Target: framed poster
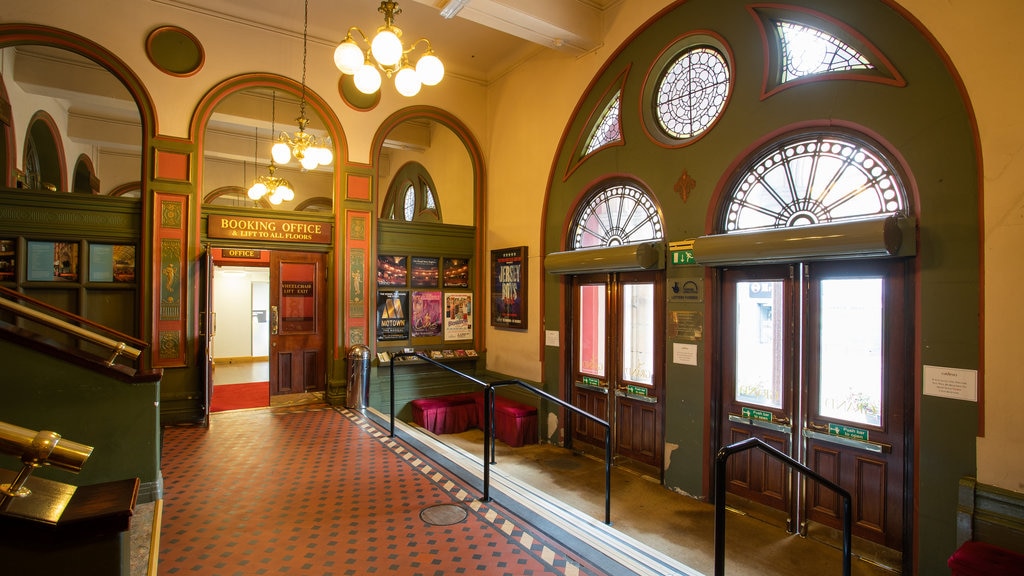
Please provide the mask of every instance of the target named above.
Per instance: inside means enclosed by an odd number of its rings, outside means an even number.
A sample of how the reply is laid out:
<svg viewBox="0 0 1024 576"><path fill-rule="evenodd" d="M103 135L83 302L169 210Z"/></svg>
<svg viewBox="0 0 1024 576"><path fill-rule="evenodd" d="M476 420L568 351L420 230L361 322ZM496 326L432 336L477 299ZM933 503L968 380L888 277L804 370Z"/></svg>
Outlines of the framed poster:
<svg viewBox="0 0 1024 576"><path fill-rule="evenodd" d="M444 298L444 337L444 341L461 340L471 340L473 336L473 318L472 293L445 293Z"/></svg>
<svg viewBox="0 0 1024 576"><path fill-rule="evenodd" d="M464 258L445 258L443 269L443 282L444 288L469 288L468 259Z"/></svg>
<svg viewBox="0 0 1024 576"><path fill-rule="evenodd" d="M391 341L408 340L410 333L407 312L409 308L409 293L405 291L379 291L377 297L377 311L376 315L377 335L377 341Z"/></svg>
<svg viewBox="0 0 1024 576"><path fill-rule="evenodd" d="M411 337L436 337L442 334L442 293L438 291L412 291L412 318Z"/></svg>
<svg viewBox="0 0 1024 576"><path fill-rule="evenodd" d="M377 260L377 285L380 287L403 287L407 285L407 266L408 256L392 256L378 255Z"/></svg>
<svg viewBox="0 0 1024 576"><path fill-rule="evenodd" d="M414 288L438 288L439 274L439 258L435 257L421 257L413 256L411 259L411 274L410 285Z"/></svg>
<svg viewBox="0 0 1024 576"><path fill-rule="evenodd" d="M526 298L528 255L526 246L491 251L491 325L500 328L527 329L527 302Z"/></svg>

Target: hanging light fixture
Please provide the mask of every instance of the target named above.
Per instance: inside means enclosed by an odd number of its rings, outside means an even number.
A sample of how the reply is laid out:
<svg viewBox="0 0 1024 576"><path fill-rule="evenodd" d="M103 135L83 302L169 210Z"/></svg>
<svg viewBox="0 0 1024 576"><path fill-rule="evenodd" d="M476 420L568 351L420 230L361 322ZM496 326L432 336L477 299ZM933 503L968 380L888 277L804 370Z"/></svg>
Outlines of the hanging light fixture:
<svg viewBox="0 0 1024 576"><path fill-rule="evenodd" d="M276 168L275 161L272 157L268 166L268 174L258 176L248 191L248 197L256 202L265 197L271 204L278 205L285 201L290 201L294 199L294 192L288 180L275 175ZM271 136L275 131L276 91L272 97L272 125ZM257 127L256 132L256 149L254 153L254 166L257 166L257 156L259 148L259 131Z"/></svg>
<svg viewBox="0 0 1024 576"><path fill-rule="evenodd" d="M438 84L444 76L444 65L434 53L428 39L420 38L405 49L401 39L402 31L394 25L394 17L401 12L396 1L383 0L378 9L384 16L385 24L378 29L372 41L368 40L364 32L356 26L350 28L344 41L336 48L334 56L335 64L342 73L352 75L355 86L365 94L372 94L378 91L382 83L381 72L394 81L397 91L404 96L411 97L419 93L422 85L432 86ZM407 56L421 43L425 45L424 52L413 68ZM353 31L357 32L369 50L362 49L352 35Z"/></svg>
<svg viewBox="0 0 1024 576"><path fill-rule="evenodd" d="M308 32L308 0L306 0L304 6L303 56L300 107L300 114L297 120L299 131L290 137L285 131L281 133L277 143L272 148L272 156L278 164L287 164L292 157L299 161L304 170L311 170L321 165L325 166L331 164L333 160L333 154L329 146L318 138L306 131L309 121L305 114L306 100L306 75Z"/></svg>

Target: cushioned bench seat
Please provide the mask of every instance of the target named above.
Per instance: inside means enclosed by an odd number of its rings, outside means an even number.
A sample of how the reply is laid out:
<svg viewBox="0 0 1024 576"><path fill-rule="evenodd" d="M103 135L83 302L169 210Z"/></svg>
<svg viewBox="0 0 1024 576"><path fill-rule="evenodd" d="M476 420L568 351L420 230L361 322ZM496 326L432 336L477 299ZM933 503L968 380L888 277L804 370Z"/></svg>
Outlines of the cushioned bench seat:
<svg viewBox="0 0 1024 576"><path fill-rule="evenodd" d="M423 398L412 400L412 416L415 423L436 434L447 434L460 433L470 428L478 426L476 405L472 393L446 396Z"/></svg>
<svg viewBox="0 0 1024 576"><path fill-rule="evenodd" d="M482 391L472 393L430 397L412 400L412 419L418 425L436 434L451 434L460 433L471 428L482 428L484 419L484 395ZM538 417L536 408L495 394L494 425L494 437L510 446L517 447L538 442Z"/></svg>
<svg viewBox="0 0 1024 576"><path fill-rule="evenodd" d="M984 542L967 541L947 560L953 576L986 576L990 575L1011 576L1024 576L1024 555L1019 554Z"/></svg>
<svg viewBox="0 0 1024 576"><path fill-rule="evenodd" d="M517 447L538 442L538 431L537 408L514 401L499 395L494 394L494 437L512 447ZM484 424L484 413L485 407L484 397L481 393L476 396L478 427L482 428Z"/></svg>

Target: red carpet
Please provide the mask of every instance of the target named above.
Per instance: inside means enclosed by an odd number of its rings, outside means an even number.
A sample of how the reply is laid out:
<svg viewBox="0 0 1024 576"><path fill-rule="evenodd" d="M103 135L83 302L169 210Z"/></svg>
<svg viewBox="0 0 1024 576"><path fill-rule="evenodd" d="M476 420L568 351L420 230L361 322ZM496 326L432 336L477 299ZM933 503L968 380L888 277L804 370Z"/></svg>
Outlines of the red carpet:
<svg viewBox="0 0 1024 576"><path fill-rule="evenodd" d="M254 383L224 384L214 386L211 404L211 412L251 408L266 407L270 405L269 382L256 382Z"/></svg>

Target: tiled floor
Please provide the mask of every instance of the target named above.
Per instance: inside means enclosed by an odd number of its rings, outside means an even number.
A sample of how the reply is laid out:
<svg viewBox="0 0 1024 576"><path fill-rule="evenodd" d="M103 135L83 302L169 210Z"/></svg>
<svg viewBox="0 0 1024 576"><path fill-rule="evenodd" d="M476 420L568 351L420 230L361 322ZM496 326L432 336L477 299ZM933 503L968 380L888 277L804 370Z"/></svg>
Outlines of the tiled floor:
<svg viewBox="0 0 1024 576"><path fill-rule="evenodd" d="M291 408L229 412L213 415L209 430L195 427L165 429L162 465L165 483L158 574L366 574L377 573L418 574L606 574L543 534L533 531L504 507L479 501L462 483L406 447L401 439L391 439L357 413L336 411L320 405ZM465 519L450 525L436 525L423 519L424 512L442 503L466 511Z"/></svg>
<svg viewBox="0 0 1024 576"><path fill-rule="evenodd" d="M188 427L165 429L163 460L165 487L159 530L159 574L431 574L711 574L713 570L713 507L617 468L613 472L612 527L603 524L603 464L547 444L512 449L499 442L490 481L492 501L482 503L480 438L471 433L436 437L415 426L398 422L396 438L387 437L387 421L378 414L328 408L317 396L307 399L295 398L286 406L213 414L210 430ZM837 550L808 538L795 537L752 518L729 514L726 573L735 576L777 576L795 574L841 574L841 556ZM854 560L853 575L878 576L892 573L870 563Z"/></svg>

